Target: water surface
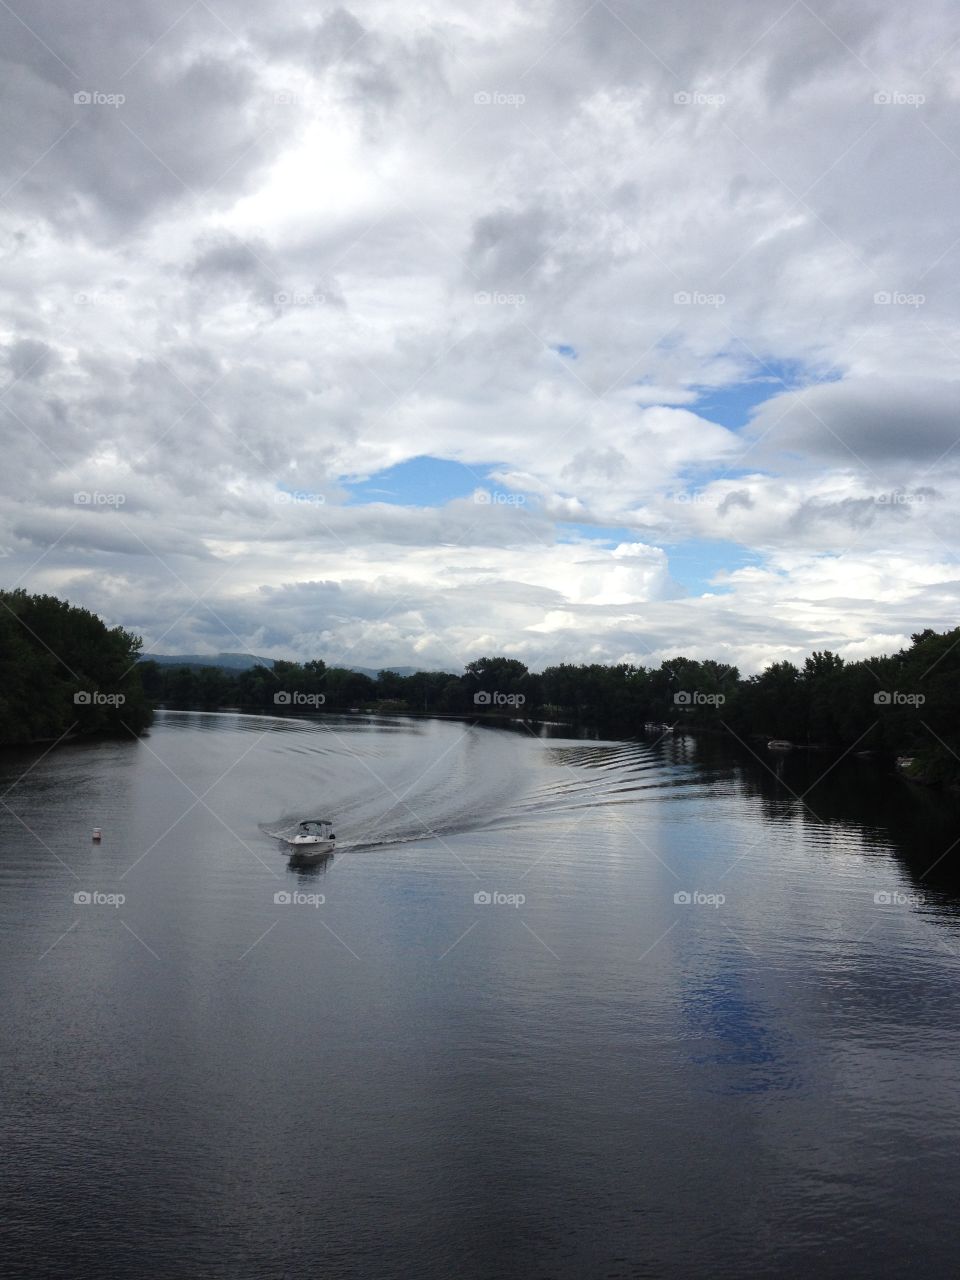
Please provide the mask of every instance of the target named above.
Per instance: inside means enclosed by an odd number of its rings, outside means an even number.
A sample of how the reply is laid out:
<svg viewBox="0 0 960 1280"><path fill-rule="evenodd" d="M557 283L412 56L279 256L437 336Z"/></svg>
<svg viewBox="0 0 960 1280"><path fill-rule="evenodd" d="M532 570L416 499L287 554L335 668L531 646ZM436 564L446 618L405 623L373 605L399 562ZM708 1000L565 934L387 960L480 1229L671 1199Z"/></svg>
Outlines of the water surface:
<svg viewBox="0 0 960 1280"><path fill-rule="evenodd" d="M959 1190L960 904L950 845L960 834L953 805L862 762L797 757L764 763L722 741L604 742L427 720L327 717L315 723L228 714L164 713L146 739L0 756L4 1111L1 1177L6 1271L13 1276L192 1277L528 1277L958 1275L960 1254L953 1223ZM268 831L329 812L337 820L338 854L323 867L292 870Z"/></svg>

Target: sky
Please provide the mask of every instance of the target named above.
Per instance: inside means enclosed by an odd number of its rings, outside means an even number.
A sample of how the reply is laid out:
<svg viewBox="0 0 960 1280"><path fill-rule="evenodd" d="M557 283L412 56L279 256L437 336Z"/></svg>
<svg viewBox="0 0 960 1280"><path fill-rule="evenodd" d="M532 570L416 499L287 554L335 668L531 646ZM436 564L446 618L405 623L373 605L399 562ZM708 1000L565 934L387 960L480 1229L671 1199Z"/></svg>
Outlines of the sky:
<svg viewBox="0 0 960 1280"><path fill-rule="evenodd" d="M0 585L60 595L142 635L147 653L240 651L350 665L456 669L480 655L509 654L536 670L560 661L654 664L682 653L737 664L743 673L827 647L850 659L897 650L923 627L952 628L958 620L960 268L960 29L954 5L836 0L639 2L278 4L271 0L49 0L44 5L0 4L0 424Z"/></svg>

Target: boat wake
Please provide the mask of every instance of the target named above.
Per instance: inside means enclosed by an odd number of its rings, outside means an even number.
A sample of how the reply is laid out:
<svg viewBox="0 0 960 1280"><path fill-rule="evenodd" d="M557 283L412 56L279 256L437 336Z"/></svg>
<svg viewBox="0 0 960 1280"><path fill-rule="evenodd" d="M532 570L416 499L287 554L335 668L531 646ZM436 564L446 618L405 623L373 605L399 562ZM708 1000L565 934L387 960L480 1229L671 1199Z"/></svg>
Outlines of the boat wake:
<svg viewBox="0 0 960 1280"><path fill-rule="evenodd" d="M381 725L354 720L345 725L331 720L303 723L294 752L290 752L289 722L283 738L285 791L300 796L298 806L258 825L265 837L287 840L301 822L322 811L334 818L338 853L439 838L488 828L509 829L556 819L567 820L583 810L638 803L667 786L692 785L690 768L670 764L649 744L637 742L599 742L544 738L459 722L409 720L391 725L403 731L384 734Z"/></svg>

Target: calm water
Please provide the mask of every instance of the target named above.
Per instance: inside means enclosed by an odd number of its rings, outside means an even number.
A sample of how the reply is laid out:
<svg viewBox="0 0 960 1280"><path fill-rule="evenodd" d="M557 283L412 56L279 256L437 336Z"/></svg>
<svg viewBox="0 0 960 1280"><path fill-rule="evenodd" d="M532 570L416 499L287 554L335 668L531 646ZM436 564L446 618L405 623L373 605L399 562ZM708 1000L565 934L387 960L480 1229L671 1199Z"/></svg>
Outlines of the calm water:
<svg viewBox="0 0 960 1280"><path fill-rule="evenodd" d="M12 1277L524 1277L957 1276L960 1264L955 1218L960 1189L960 889L953 866L960 829L953 806L859 761L844 761L798 802L830 760L788 758L779 777L722 742L598 742L439 722L328 717L321 724L230 715L165 713L145 741L2 756L0 981L3 1000L3 1261ZM336 819L339 852L324 868L293 872L268 832L329 811ZM124 895L123 904L75 902L75 894Z"/></svg>

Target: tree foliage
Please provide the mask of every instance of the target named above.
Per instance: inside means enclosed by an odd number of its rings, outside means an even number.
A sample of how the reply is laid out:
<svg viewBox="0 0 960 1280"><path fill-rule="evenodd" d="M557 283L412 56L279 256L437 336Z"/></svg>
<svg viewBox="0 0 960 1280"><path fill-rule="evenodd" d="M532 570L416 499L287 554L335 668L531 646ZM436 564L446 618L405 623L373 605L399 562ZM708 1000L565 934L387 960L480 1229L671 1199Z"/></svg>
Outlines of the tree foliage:
<svg viewBox="0 0 960 1280"><path fill-rule="evenodd" d="M928 776L944 779L960 776L960 628L941 635L928 629L913 636L911 646L892 655L851 662L828 650L814 651L801 666L783 659L744 679L736 668L713 660L677 656L655 667L562 663L533 674L520 659L485 655L469 663L462 673L420 671L404 677L385 669L375 679L318 661L301 664L285 662L241 672L176 669L143 663L144 679L150 697L171 706L233 705L244 709L293 713L345 710L354 707L426 714L562 717L624 735L639 732L649 721L702 731L729 732L742 740L780 738L801 745L918 756ZM278 706L276 696L281 689L322 699Z"/></svg>
<svg viewBox="0 0 960 1280"><path fill-rule="evenodd" d="M142 687L138 659L142 640L120 627L109 628L95 614L49 595L29 595L23 590L0 592L0 744L17 744L58 738L68 733L121 735L142 732L152 715Z"/></svg>

